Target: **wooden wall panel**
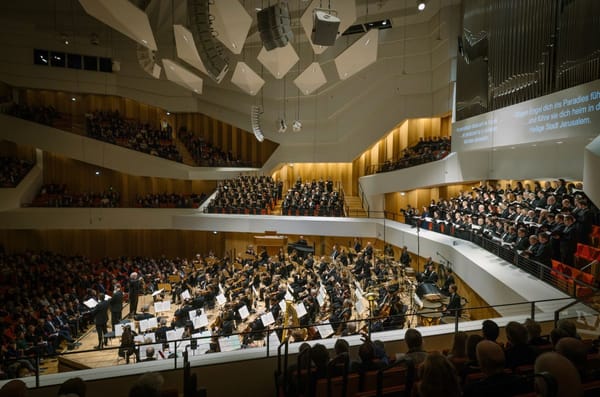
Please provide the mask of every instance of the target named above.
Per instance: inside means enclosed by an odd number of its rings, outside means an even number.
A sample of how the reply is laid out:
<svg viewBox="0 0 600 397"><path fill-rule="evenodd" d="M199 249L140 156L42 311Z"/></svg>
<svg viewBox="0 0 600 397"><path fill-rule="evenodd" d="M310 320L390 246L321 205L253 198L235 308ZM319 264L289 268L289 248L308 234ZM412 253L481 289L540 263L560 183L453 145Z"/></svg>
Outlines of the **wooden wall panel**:
<svg viewBox="0 0 600 397"><path fill-rule="evenodd" d="M182 257L191 258L197 253L207 254L211 250L220 255L225 252L225 234L215 234L208 232L172 230L135 230L131 231L117 230L0 230L0 242L7 252L15 252L48 250L69 255L82 255L95 259L104 257L131 256L143 256L158 257L162 255L170 257Z"/></svg>
<svg viewBox="0 0 600 397"><path fill-rule="evenodd" d="M17 145L16 143L3 140L0 140L0 156L17 158L35 163L36 157L35 149L32 147L24 145Z"/></svg>
<svg viewBox="0 0 600 397"><path fill-rule="evenodd" d="M406 120L396 126L376 143L371 147L365 150L358 158L354 160L360 173L354 175L356 179L366 174L372 168L388 160L392 161L398 159L401 155L403 150L418 143L420 138L430 138L450 135L451 119L449 115L440 117L413 119Z"/></svg>
<svg viewBox="0 0 600 397"><path fill-rule="evenodd" d="M132 176L108 169L99 167L64 157L44 152L44 166L43 179L44 183L66 184L68 189L73 192L98 192L107 190L111 186L121 193L122 204L133 205L137 195L165 193L190 194L194 193L199 194L203 193L210 194L216 189L216 181L195 181L164 178ZM100 175L96 175L96 171L100 171Z"/></svg>
<svg viewBox="0 0 600 397"><path fill-rule="evenodd" d="M355 189L353 185L355 182L352 171L353 167L353 163L295 163L294 165L286 164L272 174L272 176L275 180L282 181L286 191L300 177L303 182L309 182L313 180L319 181L321 179L326 180L331 179L334 183L341 182L346 195L351 195Z"/></svg>

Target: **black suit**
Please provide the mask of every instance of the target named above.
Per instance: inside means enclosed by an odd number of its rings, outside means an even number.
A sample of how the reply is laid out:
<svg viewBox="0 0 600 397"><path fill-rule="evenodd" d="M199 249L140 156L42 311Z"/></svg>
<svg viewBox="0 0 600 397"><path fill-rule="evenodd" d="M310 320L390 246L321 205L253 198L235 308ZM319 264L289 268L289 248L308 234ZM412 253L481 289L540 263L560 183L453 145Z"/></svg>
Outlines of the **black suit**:
<svg viewBox="0 0 600 397"><path fill-rule="evenodd" d="M137 311L138 301L139 296L141 293L141 283L139 278L135 280L130 280L129 285L129 291L130 311L130 315L134 315Z"/></svg>
<svg viewBox="0 0 600 397"><path fill-rule="evenodd" d="M109 302L110 309L111 313L111 323L114 331L115 324L119 323L121 319L122 308L123 304L123 291L116 291L113 295Z"/></svg>
<svg viewBox="0 0 600 397"><path fill-rule="evenodd" d="M98 347L101 348L104 346L104 336L107 331L108 313L109 305L108 301L103 300L99 302L93 310L92 313L96 327L98 338Z"/></svg>
<svg viewBox="0 0 600 397"><path fill-rule="evenodd" d="M457 293L453 293L450 297L449 302L446 308L445 313L445 314L454 316L457 312L459 317L460 316L461 316L462 307L461 302L461 298Z"/></svg>

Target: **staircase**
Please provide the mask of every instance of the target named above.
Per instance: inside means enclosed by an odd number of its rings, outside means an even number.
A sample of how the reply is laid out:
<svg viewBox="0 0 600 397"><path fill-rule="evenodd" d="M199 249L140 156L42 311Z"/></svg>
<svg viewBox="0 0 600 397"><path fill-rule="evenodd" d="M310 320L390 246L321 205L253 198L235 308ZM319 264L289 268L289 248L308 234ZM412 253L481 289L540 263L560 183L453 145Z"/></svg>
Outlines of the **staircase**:
<svg viewBox="0 0 600 397"><path fill-rule="evenodd" d="M176 147L178 151L181 155L183 160L183 163L190 166L196 167L197 165L192 156L189 152L186 147L178 138L174 137L173 138L173 143Z"/></svg>
<svg viewBox="0 0 600 397"><path fill-rule="evenodd" d="M368 217L367 212L363 209L361 200L359 196L345 196L345 206L348 212L346 216L351 217L364 218Z"/></svg>

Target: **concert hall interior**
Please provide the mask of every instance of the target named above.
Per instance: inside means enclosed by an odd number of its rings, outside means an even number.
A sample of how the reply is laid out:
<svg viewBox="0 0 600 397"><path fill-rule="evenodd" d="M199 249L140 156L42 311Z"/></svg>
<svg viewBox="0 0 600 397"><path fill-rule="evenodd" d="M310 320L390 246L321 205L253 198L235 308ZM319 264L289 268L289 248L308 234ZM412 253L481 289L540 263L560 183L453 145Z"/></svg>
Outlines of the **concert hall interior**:
<svg viewBox="0 0 600 397"><path fill-rule="evenodd" d="M467 347L456 348L461 337L474 354L480 336L499 326L497 338L509 373L524 384L523 394L534 393L534 372L547 350L561 351L558 338L578 339L588 350L577 387L592 395L600 390L600 41L600 3L590 0L326 0L26 0L0 3L0 397L26 385L28 396L68 395L63 382L78 376L87 385L87 397L150 395L149 388L164 396L276 396L387 395L426 397L426 367L441 356L461 378L454 395L474 396L469 376L483 377L483 366L467 376ZM530 362L515 365L512 348L525 330L530 343L537 329L540 341ZM328 381L341 389L332 394Z"/></svg>

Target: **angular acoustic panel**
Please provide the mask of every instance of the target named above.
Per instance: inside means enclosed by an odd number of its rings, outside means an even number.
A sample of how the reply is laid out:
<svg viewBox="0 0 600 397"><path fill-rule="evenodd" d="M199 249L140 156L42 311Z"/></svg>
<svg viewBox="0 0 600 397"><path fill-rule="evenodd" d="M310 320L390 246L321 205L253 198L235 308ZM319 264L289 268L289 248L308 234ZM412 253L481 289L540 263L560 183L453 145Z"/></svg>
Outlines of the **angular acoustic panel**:
<svg viewBox="0 0 600 397"><path fill-rule="evenodd" d="M336 11L337 17L341 20L340 23L337 37L339 38L343 32L355 22L357 17L356 4L356 0L332 0L324 3L322 0L313 0L300 19L301 24L305 32L307 37L313 48L313 51L317 54L323 53L328 47L313 44L311 37L314 23L314 9L321 9L321 6L330 5L331 9Z"/></svg>
<svg viewBox="0 0 600 397"><path fill-rule="evenodd" d="M144 71L149 74L155 78L159 80L161 72L161 67L157 64L156 57L156 52L138 44L136 47L136 54L138 62Z"/></svg>
<svg viewBox="0 0 600 397"><path fill-rule="evenodd" d="M260 63L277 79L282 79L298 61L299 57L290 42L284 47L278 48L268 51L263 46L257 58Z"/></svg>
<svg viewBox="0 0 600 397"><path fill-rule="evenodd" d="M210 6L211 15L214 15L213 28L219 34L215 37L234 54L240 54L245 42L252 23L252 18L238 0L220 0Z"/></svg>
<svg viewBox="0 0 600 397"><path fill-rule="evenodd" d="M232 83L247 93L254 96L260 91L265 82L260 76L256 73L244 62L238 62L234 71L231 81Z"/></svg>
<svg viewBox="0 0 600 397"><path fill-rule="evenodd" d="M79 2L86 12L90 15L142 45L156 52L157 47L147 14L127 0L79 0Z"/></svg>
<svg viewBox="0 0 600 397"><path fill-rule="evenodd" d="M320 65L318 62L313 62L309 67L300 74L294 81L294 83L304 95L308 95L315 91L327 82L326 78Z"/></svg>
<svg viewBox="0 0 600 397"><path fill-rule="evenodd" d="M202 94L203 84L203 80L198 76L191 72L169 59L162 59L163 65L167 79L177 84L198 94Z"/></svg>
<svg viewBox="0 0 600 397"><path fill-rule="evenodd" d="M373 63L377 60L379 29L372 29L344 51L335 59L335 63L340 79L344 80L364 69Z"/></svg>
<svg viewBox="0 0 600 397"><path fill-rule="evenodd" d="M208 76L208 72L199 55L194 40L192 33L187 28L182 25L173 25L174 35L176 43L177 56L182 60L199 70Z"/></svg>

